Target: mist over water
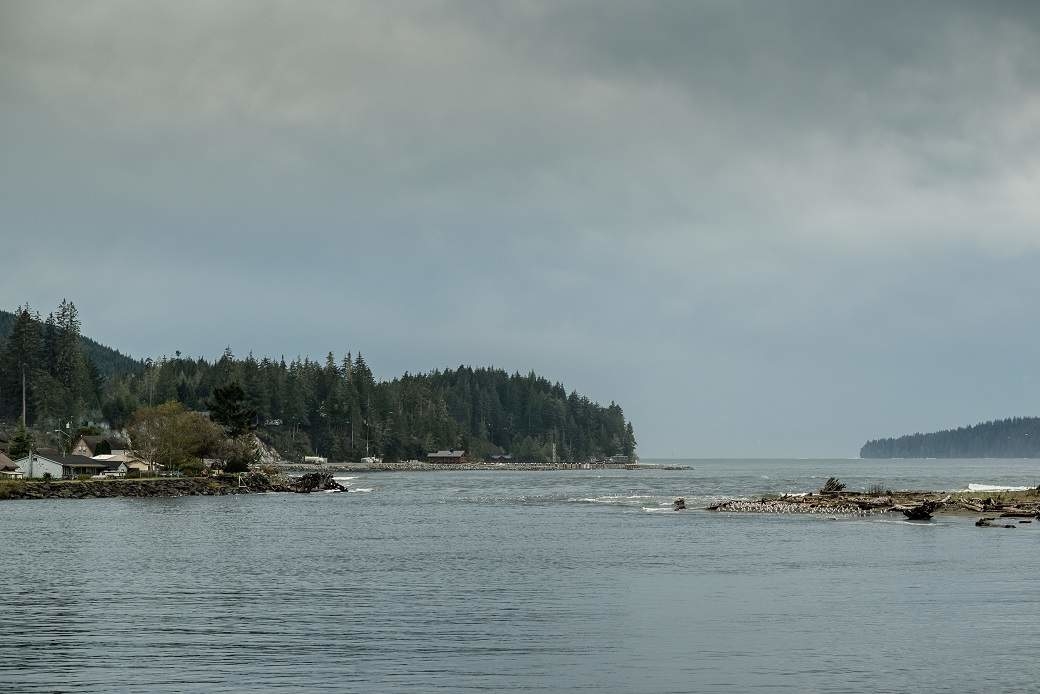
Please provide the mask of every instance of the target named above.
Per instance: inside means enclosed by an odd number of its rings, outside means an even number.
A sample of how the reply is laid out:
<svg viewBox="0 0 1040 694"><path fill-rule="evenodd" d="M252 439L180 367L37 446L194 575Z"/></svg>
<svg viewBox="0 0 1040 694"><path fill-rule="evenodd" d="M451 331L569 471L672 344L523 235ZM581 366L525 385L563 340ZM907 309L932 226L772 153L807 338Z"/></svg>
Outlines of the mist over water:
<svg viewBox="0 0 1040 694"><path fill-rule="evenodd" d="M836 692L1030 690L1040 675L1034 652L1040 531L1034 523L1012 530L974 528L971 518L940 517L934 524L913 524L894 517L837 518L662 511L680 494L699 507L717 498L814 489L833 474L856 490L877 484L894 489L966 489L968 485L1033 486L1040 481L1040 461L757 461L685 461L692 470L360 474L346 483L364 493L5 502L0 507L0 692L503 691L689 692L754 690Z"/></svg>

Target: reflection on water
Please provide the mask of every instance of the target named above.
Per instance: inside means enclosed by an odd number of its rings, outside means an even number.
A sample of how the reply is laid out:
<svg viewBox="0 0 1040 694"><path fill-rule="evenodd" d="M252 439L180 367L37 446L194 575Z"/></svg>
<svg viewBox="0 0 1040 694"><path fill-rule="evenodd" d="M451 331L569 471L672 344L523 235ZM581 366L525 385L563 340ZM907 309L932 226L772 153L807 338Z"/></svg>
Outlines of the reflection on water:
<svg viewBox="0 0 1040 694"><path fill-rule="evenodd" d="M767 491L807 491L836 474L853 489L879 484L895 488L967 488L968 483L1032 487L1040 478L1037 461L694 461L689 472L586 471L359 475L347 484L371 492L352 494L5 502L0 507L0 692L466 691L781 691L872 692L921 687L928 691L1031 690L1040 676L1033 652L1040 531L1030 525L1011 531L975 528L969 518L914 525L894 519L843 519L674 513L665 508L681 494L693 508L725 496L748 496Z"/></svg>

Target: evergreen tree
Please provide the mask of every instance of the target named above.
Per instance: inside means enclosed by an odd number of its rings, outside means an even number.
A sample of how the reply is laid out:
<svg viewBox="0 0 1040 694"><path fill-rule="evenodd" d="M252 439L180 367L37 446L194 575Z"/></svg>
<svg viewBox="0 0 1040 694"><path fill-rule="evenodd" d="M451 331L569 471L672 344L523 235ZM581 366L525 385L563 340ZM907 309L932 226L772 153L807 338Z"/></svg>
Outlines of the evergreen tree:
<svg viewBox="0 0 1040 694"><path fill-rule="evenodd" d="M19 419L18 426L10 442L8 454L12 460L18 460L29 455L35 446L35 440L32 432L27 429L24 420Z"/></svg>
<svg viewBox="0 0 1040 694"><path fill-rule="evenodd" d="M43 336L40 323L33 316L28 305L19 308L12 330L0 355L0 415L13 417L21 415L22 392L22 383L24 376L28 403L34 401L32 373L44 368Z"/></svg>
<svg viewBox="0 0 1040 694"><path fill-rule="evenodd" d="M80 322L75 304L64 299L59 306L55 322L56 327L54 377L61 390L60 395L61 411L57 413L60 420L73 421L78 420L84 405L84 390L89 378L80 345Z"/></svg>
<svg viewBox="0 0 1040 694"><path fill-rule="evenodd" d="M633 427L630 421L625 426L625 435L622 449L623 454L630 457L634 455L636 445L636 441Z"/></svg>
<svg viewBox="0 0 1040 694"><path fill-rule="evenodd" d="M227 385L215 388L213 392L213 397L208 404L212 421L222 425L226 433L233 438L249 432L254 424L256 412L247 406L244 392L237 382L232 382Z"/></svg>

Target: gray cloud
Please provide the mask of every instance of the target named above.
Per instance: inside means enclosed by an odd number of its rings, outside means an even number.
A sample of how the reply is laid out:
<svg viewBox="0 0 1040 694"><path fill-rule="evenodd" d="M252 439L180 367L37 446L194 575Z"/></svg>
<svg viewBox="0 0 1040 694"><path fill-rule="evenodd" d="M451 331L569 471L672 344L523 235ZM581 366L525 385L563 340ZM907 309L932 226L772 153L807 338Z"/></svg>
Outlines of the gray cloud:
<svg viewBox="0 0 1040 694"><path fill-rule="evenodd" d="M238 350L311 355L362 348L382 374L469 362L538 370L602 399L618 398L635 421L645 455L852 455L865 437L1030 412L1033 381L1023 357L1040 333L1027 319L1038 247L1040 168L1040 14L1028 3L437 2L307 3L7 2L0 7L0 187L6 261L0 289L9 308L26 299L45 308L67 294L80 304L88 331L138 355L180 350L213 355L229 343Z"/></svg>

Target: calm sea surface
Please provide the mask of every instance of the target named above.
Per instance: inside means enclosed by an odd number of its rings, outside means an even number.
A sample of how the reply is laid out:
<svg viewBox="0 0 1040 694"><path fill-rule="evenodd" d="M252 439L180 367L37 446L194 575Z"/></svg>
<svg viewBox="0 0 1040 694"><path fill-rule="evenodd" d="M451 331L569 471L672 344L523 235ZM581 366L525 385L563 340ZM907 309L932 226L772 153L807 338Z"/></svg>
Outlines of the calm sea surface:
<svg viewBox="0 0 1040 694"><path fill-rule="evenodd" d="M535 692L904 692L1040 691L1040 528L1036 523L1013 530L974 528L971 518L944 518L927 525L897 519L738 515L668 511L666 505L679 494L702 506L713 498L816 489L830 474L862 490L876 483L892 488L964 489L970 483L1033 485L1040 483L1040 461L695 461L688 472L607 471L367 474L347 481L358 493L340 494L0 502L0 692L512 691Z"/></svg>

